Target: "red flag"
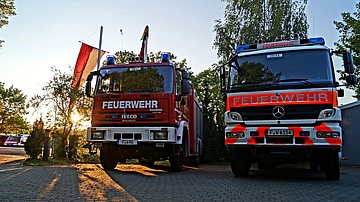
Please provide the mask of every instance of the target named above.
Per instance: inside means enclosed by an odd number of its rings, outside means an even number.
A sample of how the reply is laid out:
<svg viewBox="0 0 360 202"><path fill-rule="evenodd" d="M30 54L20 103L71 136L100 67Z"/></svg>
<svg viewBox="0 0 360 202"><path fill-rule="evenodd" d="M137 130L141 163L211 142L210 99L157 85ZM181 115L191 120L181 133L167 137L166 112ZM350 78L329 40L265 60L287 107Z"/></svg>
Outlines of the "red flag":
<svg viewBox="0 0 360 202"><path fill-rule="evenodd" d="M76 63L74 70L74 73L72 82L72 86L75 90L79 88L83 85L86 80L86 78L90 72L94 69L97 64L98 54L98 49L88 45L84 43L82 43ZM105 53L105 51L101 51L100 55L100 59Z"/></svg>

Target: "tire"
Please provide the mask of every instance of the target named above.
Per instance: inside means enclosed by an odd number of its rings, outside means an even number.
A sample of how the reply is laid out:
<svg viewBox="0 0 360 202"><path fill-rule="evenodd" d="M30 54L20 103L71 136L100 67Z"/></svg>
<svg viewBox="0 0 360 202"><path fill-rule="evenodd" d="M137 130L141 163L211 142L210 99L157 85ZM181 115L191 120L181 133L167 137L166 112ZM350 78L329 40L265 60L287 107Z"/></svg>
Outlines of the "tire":
<svg viewBox="0 0 360 202"><path fill-rule="evenodd" d="M176 172L180 172L182 170L184 162L184 152L181 145L174 145L173 151L170 157L170 163L172 171Z"/></svg>
<svg viewBox="0 0 360 202"><path fill-rule="evenodd" d="M326 154L328 155L327 158L325 169L325 171L326 179L331 180L339 180L340 178L340 161L338 151L330 151Z"/></svg>
<svg viewBox="0 0 360 202"><path fill-rule="evenodd" d="M147 161L139 160L139 164L143 166L149 167L154 166L154 163L156 162L152 161Z"/></svg>
<svg viewBox="0 0 360 202"><path fill-rule="evenodd" d="M198 167L200 163L200 157L198 156L194 156L190 158L190 160L189 165L194 167Z"/></svg>
<svg viewBox="0 0 360 202"><path fill-rule="evenodd" d="M319 171L320 169L320 162L319 164L318 160L312 159L309 160L310 171Z"/></svg>
<svg viewBox="0 0 360 202"><path fill-rule="evenodd" d="M106 170L114 170L117 164L117 159L113 157L115 156L113 145L109 144L103 144L100 150L100 160L102 167Z"/></svg>
<svg viewBox="0 0 360 202"><path fill-rule="evenodd" d="M234 150L230 151L230 159L231 169L233 173L236 177L244 177L248 175L250 171L251 165L250 157L250 153L249 151L245 151Z"/></svg>

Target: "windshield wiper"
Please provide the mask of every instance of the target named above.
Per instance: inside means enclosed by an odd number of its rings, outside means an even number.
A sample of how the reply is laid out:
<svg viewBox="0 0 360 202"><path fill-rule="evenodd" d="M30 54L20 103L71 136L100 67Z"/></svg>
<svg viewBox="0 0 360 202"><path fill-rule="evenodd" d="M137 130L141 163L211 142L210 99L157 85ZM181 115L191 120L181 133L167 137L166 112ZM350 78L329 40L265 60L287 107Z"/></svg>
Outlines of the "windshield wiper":
<svg viewBox="0 0 360 202"><path fill-rule="evenodd" d="M278 83L283 82L295 82L299 81L297 82L303 82L301 83L307 84L314 87L318 86L314 84L315 83L309 82L307 78L292 78L290 79L284 79L276 80L276 83L280 84Z"/></svg>
<svg viewBox="0 0 360 202"><path fill-rule="evenodd" d="M254 82L246 82L244 83L235 83L230 86L234 87L238 87L247 86L251 86L260 87L267 90L268 88L267 86L270 84L263 85L262 83Z"/></svg>

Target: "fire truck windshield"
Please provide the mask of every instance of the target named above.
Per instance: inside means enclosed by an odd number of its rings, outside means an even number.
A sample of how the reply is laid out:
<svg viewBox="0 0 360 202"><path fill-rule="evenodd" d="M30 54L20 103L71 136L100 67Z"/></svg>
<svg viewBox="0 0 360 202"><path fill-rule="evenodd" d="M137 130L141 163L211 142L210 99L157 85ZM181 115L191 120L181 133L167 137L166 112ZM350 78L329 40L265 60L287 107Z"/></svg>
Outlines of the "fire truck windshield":
<svg viewBox="0 0 360 202"><path fill-rule="evenodd" d="M251 54L238 57L236 62L233 63L230 69L229 81L230 89L238 91L243 91L261 89L295 88L305 88L311 86L326 86L333 85L333 73L331 59L329 52L324 49L317 49L313 50L309 50L276 52L272 52L260 54Z"/></svg>
<svg viewBox="0 0 360 202"><path fill-rule="evenodd" d="M98 88L97 92L98 94L105 93L137 93L148 92L169 93L173 93L174 79L174 74L173 67L169 66L133 66L129 67L109 68L100 70L100 75Z"/></svg>

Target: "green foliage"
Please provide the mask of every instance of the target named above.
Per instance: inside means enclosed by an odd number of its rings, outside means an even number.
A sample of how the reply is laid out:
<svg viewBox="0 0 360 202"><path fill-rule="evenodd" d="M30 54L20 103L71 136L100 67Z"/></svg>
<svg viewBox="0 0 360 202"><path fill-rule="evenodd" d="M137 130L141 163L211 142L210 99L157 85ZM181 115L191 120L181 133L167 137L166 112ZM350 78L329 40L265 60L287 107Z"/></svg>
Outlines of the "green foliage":
<svg viewBox="0 0 360 202"><path fill-rule="evenodd" d="M24 165L27 166L43 166L60 165L67 165L77 163L76 161L69 160L65 158L53 158L48 161L44 161L39 159L33 159L29 158L24 161Z"/></svg>
<svg viewBox="0 0 360 202"><path fill-rule="evenodd" d="M204 113L203 122L203 127L204 131L203 138L204 138L203 143L204 144L202 161L207 163L220 162L227 160L228 155L224 143L224 127L223 116L225 108L224 102L222 100L222 96L220 92L220 79L215 67L214 65L213 67L203 71L196 76L192 78L193 85L198 93L201 100L203 104L203 115Z"/></svg>
<svg viewBox="0 0 360 202"><path fill-rule="evenodd" d="M1 0L0 3L0 28L1 28L5 25L9 24L9 20L8 20L10 16L12 16L16 15L14 3L14 0ZM2 40L0 40L0 49L2 46L2 42L5 42Z"/></svg>
<svg viewBox="0 0 360 202"><path fill-rule="evenodd" d="M44 95L36 95L31 98L30 103L35 110L44 110L45 107L48 110L46 116L46 124L48 127L52 126L52 132L54 148L55 148L54 155L58 157L66 157L67 155L68 138L73 132L75 126L80 127L82 122L90 120L91 108L91 99L86 97L83 88L78 89L74 89L71 87L72 77L72 73L62 72L54 67L52 70L54 74L53 78L47 82L46 86L43 87ZM72 119L72 115L76 113L80 115L80 119L76 122Z"/></svg>
<svg viewBox="0 0 360 202"><path fill-rule="evenodd" d="M356 3L356 11L352 16L349 12L345 12L341 14L342 18L343 18L343 22L334 21L336 28L339 31L340 35L339 41L335 42L337 52L338 51L347 50L353 54L353 58L355 67L355 74L358 78L360 75L360 42L359 44L360 38L360 3ZM354 98L360 98L360 82L356 85L352 86L346 86L348 88L355 91ZM338 73L340 73L340 80L344 81L346 75L344 71L338 69Z"/></svg>
<svg viewBox="0 0 360 202"><path fill-rule="evenodd" d="M23 117L23 115L27 114L26 110L28 106L25 102L26 102L26 96L18 89L11 85L9 88L5 88L3 82L0 82L0 132L11 134L29 133L29 129L27 124Z"/></svg>
<svg viewBox="0 0 360 202"><path fill-rule="evenodd" d="M129 58L133 58L137 56L133 51L128 51L124 50L126 51L119 51L115 53L115 63L119 64L120 63L127 63L129 62ZM183 69L189 71L190 74L191 72L191 67L188 67L187 65L186 58L184 59L179 62L175 61L177 58L178 57L171 53L170 54L170 61L171 61L175 64L177 68ZM160 62L161 60L162 52L160 51L156 52L150 52L147 56L147 62Z"/></svg>
<svg viewBox="0 0 360 202"><path fill-rule="evenodd" d="M45 132L43 129L42 121L36 121L34 125L34 129L31 133L24 145L24 148L26 152L30 157L30 159L38 159L38 158L42 151L42 149L44 145Z"/></svg>
<svg viewBox="0 0 360 202"><path fill-rule="evenodd" d="M53 150L53 157L56 158L66 158L67 156L67 149L66 151L67 145L67 137L61 132L63 131L57 130L53 130L51 134L51 143Z"/></svg>
<svg viewBox="0 0 360 202"><path fill-rule="evenodd" d="M290 39L292 35L301 33L306 36L307 34L308 25L305 13L305 5L307 4L307 0L260 0L256 1L252 0L222 0L227 2L224 17L224 23L220 19L215 21L214 30L216 34L214 45L218 51L218 55L222 60L226 60L231 53L236 49L236 46L243 44L252 44L255 40L272 41L279 39Z"/></svg>
<svg viewBox="0 0 360 202"><path fill-rule="evenodd" d="M78 162L95 163L100 163L99 154L95 154L91 155L89 153L88 148L83 148L83 146L87 144L86 139L86 135L87 131L85 130L76 130L73 135L72 134L69 138L69 158Z"/></svg>

